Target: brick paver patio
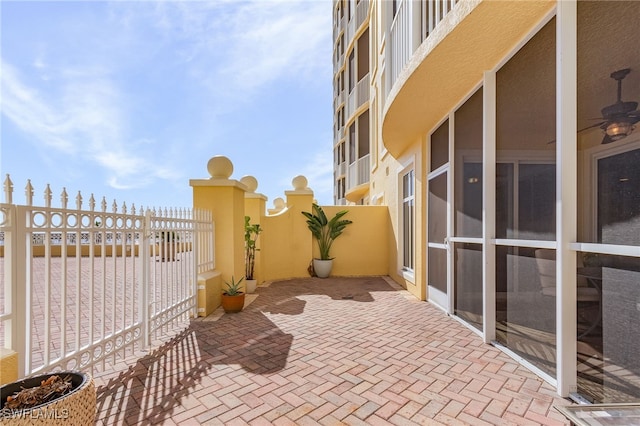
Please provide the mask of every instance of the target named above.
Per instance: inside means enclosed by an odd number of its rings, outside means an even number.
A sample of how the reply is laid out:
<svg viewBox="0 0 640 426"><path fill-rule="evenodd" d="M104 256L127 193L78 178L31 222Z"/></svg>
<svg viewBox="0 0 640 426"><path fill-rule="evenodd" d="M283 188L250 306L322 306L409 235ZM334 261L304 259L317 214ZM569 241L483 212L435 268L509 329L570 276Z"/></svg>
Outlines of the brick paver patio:
<svg viewBox="0 0 640 426"><path fill-rule="evenodd" d="M492 425L558 425L567 423L552 405L568 405L568 401L557 397L553 388L497 349L481 342L480 337L430 304L418 301L383 277L363 278L298 279L276 282L267 287L259 287L255 300L240 313L222 315L217 321L207 318L192 321L191 326L162 347L139 359L121 373L96 377L98 400L98 424L151 424L210 425L225 424L324 425L357 424L378 425L449 424Z"/></svg>

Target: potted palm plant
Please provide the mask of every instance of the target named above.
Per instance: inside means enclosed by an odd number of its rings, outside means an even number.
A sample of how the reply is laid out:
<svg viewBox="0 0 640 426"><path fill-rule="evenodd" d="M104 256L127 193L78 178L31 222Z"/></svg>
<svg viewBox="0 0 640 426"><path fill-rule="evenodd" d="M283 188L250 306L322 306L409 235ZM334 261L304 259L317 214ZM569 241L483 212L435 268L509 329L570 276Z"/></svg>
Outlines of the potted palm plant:
<svg viewBox="0 0 640 426"><path fill-rule="evenodd" d="M245 300L245 293L241 291L240 283L244 280L242 278L236 282L232 275L231 282L225 282L227 288L223 292L221 300L221 303L225 313L234 313L239 312L243 309Z"/></svg>
<svg viewBox="0 0 640 426"><path fill-rule="evenodd" d="M257 285L257 281L254 277L255 259L256 251L259 251L256 244L259 234L263 231L259 224L250 224L250 216L245 216L245 237L245 284L247 293L253 293L255 290Z"/></svg>
<svg viewBox="0 0 640 426"><path fill-rule="evenodd" d="M343 210L337 213L333 218L329 220L321 207L314 203L312 206L314 212L301 212L307 219L306 223L313 236L317 242L320 254L320 259L314 258L313 263L314 271L317 276L321 278L325 278L329 276L332 268L332 263L333 259L330 255L330 249L335 239L342 234L347 225L351 224L353 221L341 218L349 212L347 210Z"/></svg>

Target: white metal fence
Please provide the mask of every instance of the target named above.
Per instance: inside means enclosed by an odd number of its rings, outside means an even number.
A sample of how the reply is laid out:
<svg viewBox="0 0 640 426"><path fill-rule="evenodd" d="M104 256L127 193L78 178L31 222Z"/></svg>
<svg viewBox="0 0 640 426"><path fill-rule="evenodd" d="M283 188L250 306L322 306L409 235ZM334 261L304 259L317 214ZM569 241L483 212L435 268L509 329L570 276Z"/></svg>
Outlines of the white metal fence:
<svg viewBox="0 0 640 426"><path fill-rule="evenodd" d="M183 329L191 316L197 315L197 273L214 268L214 233L212 217L208 212L171 209L156 210L107 204L103 197L98 209L92 194L87 211L83 209L83 200L80 192L75 198L75 208L68 208L68 195L64 189L61 194L61 207L51 207L52 193L47 185L43 207L33 206L33 189L29 182L26 187L27 205L12 204L13 186L8 176L4 183L5 203L0 204L0 274L3 281L0 287L0 343L19 352L19 374L24 377L44 371L75 369L98 373Z"/></svg>

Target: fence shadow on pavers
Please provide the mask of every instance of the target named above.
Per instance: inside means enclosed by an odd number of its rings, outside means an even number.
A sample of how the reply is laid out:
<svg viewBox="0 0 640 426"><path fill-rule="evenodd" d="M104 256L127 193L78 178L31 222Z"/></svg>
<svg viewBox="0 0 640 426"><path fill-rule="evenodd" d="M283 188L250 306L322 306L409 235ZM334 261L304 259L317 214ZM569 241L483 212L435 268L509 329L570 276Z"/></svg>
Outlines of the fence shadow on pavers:
<svg viewBox="0 0 640 426"><path fill-rule="evenodd" d="M302 313L310 299L345 301L345 305L333 304L333 309L342 309L352 302L374 302L374 292L396 291L381 277L333 278L328 279L306 278L275 282L270 287L259 287L257 299L240 313L225 314L216 321L198 319L191 321L188 328L149 354L139 359L130 367L97 389L98 424L132 424L143 425L160 424L179 415L193 404L199 404L198 399L203 392L212 393L221 389L240 387L246 374L269 375L285 368L293 342L293 336L282 331L274 321L279 322L278 318L295 318Z"/></svg>
<svg viewBox="0 0 640 426"><path fill-rule="evenodd" d="M211 391L233 386L233 377L249 372L255 374L267 374L277 372L284 368L293 339L290 334L285 334L260 312L247 310L236 314L223 315L218 321L193 321L187 329L148 355L137 360L136 364L109 381L105 386L97 387L98 419L106 424L138 424L142 425L159 424L182 411L195 398L191 395L196 390L205 387Z"/></svg>

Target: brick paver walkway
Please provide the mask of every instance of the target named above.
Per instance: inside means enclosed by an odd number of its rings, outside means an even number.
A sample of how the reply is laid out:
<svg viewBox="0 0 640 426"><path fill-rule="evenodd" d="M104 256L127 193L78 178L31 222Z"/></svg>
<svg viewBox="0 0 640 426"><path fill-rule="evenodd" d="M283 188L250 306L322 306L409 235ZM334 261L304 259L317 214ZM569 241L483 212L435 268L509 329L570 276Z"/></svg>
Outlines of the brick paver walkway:
<svg viewBox="0 0 640 426"><path fill-rule="evenodd" d="M567 424L552 405L567 405L568 401L557 397L553 388L497 349L483 343L477 335L430 304L418 301L406 292L391 286L386 278L365 278L297 279L272 283L269 287L258 287L258 297L241 313L224 315L215 322L209 318L195 320L188 329L119 374L96 378L98 398L98 424L146 424L215 425L219 424L334 425L493 424L508 425Z"/></svg>

